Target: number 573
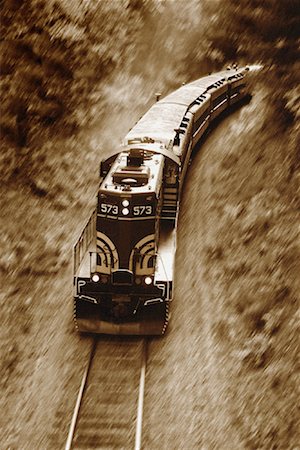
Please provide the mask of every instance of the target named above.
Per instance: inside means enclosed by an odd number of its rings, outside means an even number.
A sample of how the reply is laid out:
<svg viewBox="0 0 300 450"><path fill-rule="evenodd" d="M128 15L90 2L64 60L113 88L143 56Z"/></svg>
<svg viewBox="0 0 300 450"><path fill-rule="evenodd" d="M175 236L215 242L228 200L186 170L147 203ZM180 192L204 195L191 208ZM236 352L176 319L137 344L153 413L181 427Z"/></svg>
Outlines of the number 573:
<svg viewBox="0 0 300 450"><path fill-rule="evenodd" d="M138 206L134 206L133 209L133 215L136 216L140 216L145 214L146 215L151 215L152 213L152 206L148 205L146 206L140 205Z"/></svg>
<svg viewBox="0 0 300 450"><path fill-rule="evenodd" d="M101 203L101 212L105 214L112 214L117 215L118 213L118 206L116 205L107 204L103 203L102 205Z"/></svg>

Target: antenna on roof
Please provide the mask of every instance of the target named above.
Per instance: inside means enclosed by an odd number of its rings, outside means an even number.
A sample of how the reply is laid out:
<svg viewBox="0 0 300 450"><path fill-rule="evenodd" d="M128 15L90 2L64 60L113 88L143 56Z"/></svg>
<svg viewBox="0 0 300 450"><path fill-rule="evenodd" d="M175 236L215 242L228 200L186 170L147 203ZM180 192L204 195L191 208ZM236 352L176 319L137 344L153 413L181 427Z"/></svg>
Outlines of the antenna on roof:
<svg viewBox="0 0 300 450"><path fill-rule="evenodd" d="M159 101L161 96L161 93L157 92L159 93L155 93L156 99L156 101Z"/></svg>

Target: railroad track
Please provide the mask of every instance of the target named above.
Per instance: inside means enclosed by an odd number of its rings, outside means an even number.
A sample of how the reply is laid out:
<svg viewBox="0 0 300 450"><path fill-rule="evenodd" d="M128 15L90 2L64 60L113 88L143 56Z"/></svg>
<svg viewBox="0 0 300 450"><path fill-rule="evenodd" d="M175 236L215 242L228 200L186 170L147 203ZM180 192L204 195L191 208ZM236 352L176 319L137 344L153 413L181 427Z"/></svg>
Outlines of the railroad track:
<svg viewBox="0 0 300 450"><path fill-rule="evenodd" d="M68 438L64 450L95 449L130 449L141 450L143 402L147 353L147 340L139 338L112 337L103 339L95 338L86 368L82 379L70 427Z"/></svg>

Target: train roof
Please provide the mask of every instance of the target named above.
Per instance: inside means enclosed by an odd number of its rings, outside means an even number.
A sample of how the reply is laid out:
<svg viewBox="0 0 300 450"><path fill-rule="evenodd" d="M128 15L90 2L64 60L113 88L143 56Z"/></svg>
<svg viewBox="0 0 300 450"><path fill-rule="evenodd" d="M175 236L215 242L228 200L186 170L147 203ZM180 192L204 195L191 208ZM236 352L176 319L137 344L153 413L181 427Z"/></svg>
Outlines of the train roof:
<svg viewBox="0 0 300 450"><path fill-rule="evenodd" d="M197 86L193 86L190 84L186 84L188 85L184 85L180 88L163 98L159 103L160 104L180 104L186 107L186 108L198 97L205 92L206 89L201 86L201 87Z"/></svg>
<svg viewBox="0 0 300 450"><path fill-rule="evenodd" d="M153 154L143 159L143 164L139 166L128 166L128 152L122 152L117 157L101 185L99 192L102 194L108 194L113 195L118 194L122 194L126 195L148 193L150 194L154 192L158 195L160 188L162 178L163 164L163 154Z"/></svg>
<svg viewBox="0 0 300 450"><path fill-rule="evenodd" d="M168 146L170 141L174 136L174 129L179 127L183 117L187 109L187 104L170 103L159 101L150 108L146 113L126 136L125 143L129 145L131 141L147 136L151 138L155 142L159 142Z"/></svg>
<svg viewBox="0 0 300 450"><path fill-rule="evenodd" d="M190 83L189 82L189 86L196 87L200 87L205 89L203 90L206 90L214 85L214 83L215 83L221 79L225 79L224 74L225 73L221 72L220 73L203 77L194 81Z"/></svg>
<svg viewBox="0 0 300 450"><path fill-rule="evenodd" d="M152 147L152 151L163 154L172 159L179 165L180 161L173 149L173 142L176 133L176 129L180 128L183 119L189 109L199 97L204 104L209 95L210 90L220 86L228 80L238 79L243 76L248 69L244 68L224 70L214 74L203 77L192 82L182 86L153 105L128 133L125 138L123 144L123 149L112 151L109 158L132 146L138 146L141 148Z"/></svg>

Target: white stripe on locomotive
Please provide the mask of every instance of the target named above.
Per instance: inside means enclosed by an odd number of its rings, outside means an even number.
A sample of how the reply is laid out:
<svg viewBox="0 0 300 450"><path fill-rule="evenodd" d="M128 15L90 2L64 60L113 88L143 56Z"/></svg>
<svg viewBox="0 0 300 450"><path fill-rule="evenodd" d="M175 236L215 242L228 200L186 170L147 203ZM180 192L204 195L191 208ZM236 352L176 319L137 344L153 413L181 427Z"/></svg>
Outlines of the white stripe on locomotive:
<svg viewBox="0 0 300 450"><path fill-rule="evenodd" d="M96 266L98 271L105 274L110 274L112 269L116 271L119 267L119 258L117 250L114 245L112 241L103 233L97 230L97 264Z"/></svg>
<svg viewBox="0 0 300 450"><path fill-rule="evenodd" d="M153 261L155 257L155 249L154 234L151 234L141 239L136 245L134 250L133 248L130 256L129 265L130 270L134 271L134 254L137 249L140 256L136 261L135 264L135 271L136 275L149 275L153 274Z"/></svg>

